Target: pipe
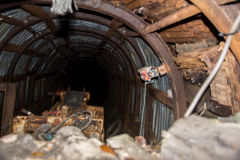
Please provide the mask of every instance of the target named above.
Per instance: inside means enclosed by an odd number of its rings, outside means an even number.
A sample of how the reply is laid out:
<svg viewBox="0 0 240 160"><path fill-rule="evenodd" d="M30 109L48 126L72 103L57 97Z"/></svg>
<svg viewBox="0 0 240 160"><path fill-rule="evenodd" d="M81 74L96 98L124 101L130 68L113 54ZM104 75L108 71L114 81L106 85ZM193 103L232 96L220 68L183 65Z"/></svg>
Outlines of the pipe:
<svg viewBox="0 0 240 160"><path fill-rule="evenodd" d="M216 65L213 70L203 84L194 98L184 115L184 117L186 117L190 115L192 113L199 101L206 89L209 85L217 73L221 65L224 60L225 56L226 55L230 45L232 39L232 35L228 35L225 45L222 51L218 61L217 61ZM239 14L231 28L230 33L232 33L236 31L238 26L240 22L240 12Z"/></svg>

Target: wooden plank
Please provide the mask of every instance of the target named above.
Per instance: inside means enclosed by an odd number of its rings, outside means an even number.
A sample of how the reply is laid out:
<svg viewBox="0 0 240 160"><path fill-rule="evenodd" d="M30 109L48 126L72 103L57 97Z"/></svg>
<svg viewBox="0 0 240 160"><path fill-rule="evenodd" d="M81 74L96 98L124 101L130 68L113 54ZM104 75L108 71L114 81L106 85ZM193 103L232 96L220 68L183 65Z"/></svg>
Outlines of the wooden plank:
<svg viewBox="0 0 240 160"><path fill-rule="evenodd" d="M148 33L150 33L161 29L172 24L174 24L182 20L186 19L195 15L201 13L201 10L195 6L193 5L189 5L161 19L153 24L150 25L145 28L145 32ZM237 0L216 0L216 2L220 5L236 1Z"/></svg>
<svg viewBox="0 0 240 160"><path fill-rule="evenodd" d="M162 103L166 105L170 108L173 109L173 107L171 103L171 99L172 98L168 97L168 94L158 89L151 86L149 88L149 92L151 96L152 96Z"/></svg>
<svg viewBox="0 0 240 160"><path fill-rule="evenodd" d="M0 91L3 91L3 93L6 89L6 87L5 83L0 83Z"/></svg>
<svg viewBox="0 0 240 160"><path fill-rule="evenodd" d="M183 53L179 53L177 57L173 57L173 59L176 63L183 77L187 80L191 80L192 83L201 83L207 75L209 68L209 67L214 66L215 62L217 61L218 57L220 54L219 49L221 48L218 46L215 46L207 48L202 48L192 51ZM192 48L194 48L193 45Z"/></svg>
<svg viewBox="0 0 240 160"><path fill-rule="evenodd" d="M140 7L148 4L154 2L158 1L162 2L164 0L135 0L133 1L132 1L128 3L127 2L126 8L130 10L132 10Z"/></svg>
<svg viewBox="0 0 240 160"><path fill-rule="evenodd" d="M109 37L110 38L114 36L116 32L115 29L116 29L122 26L124 23L115 19L112 19L110 26L111 24L111 29L110 27L106 34L108 38Z"/></svg>
<svg viewBox="0 0 240 160"><path fill-rule="evenodd" d="M21 46L9 43L5 45L2 50L5 51L19 53L23 53L21 52L25 49Z"/></svg>
<svg viewBox="0 0 240 160"><path fill-rule="evenodd" d="M26 49L24 52L24 47L17 45L9 43L5 45L2 50L5 51L10 52L14 52L20 54L27 55L31 55L35 57L44 57L44 56L43 54L32 49Z"/></svg>
<svg viewBox="0 0 240 160"><path fill-rule="evenodd" d="M193 69L204 70L208 70L208 69L207 65L211 65L210 61L208 60L213 60L214 58L215 62L219 54L218 50L219 46L212 46L214 47L205 48L201 48L191 52L182 53L178 54L178 56L177 57L173 57L173 59L176 63L180 69Z"/></svg>
<svg viewBox="0 0 240 160"><path fill-rule="evenodd" d="M212 99L216 101L220 104L227 106L231 106L233 111L231 112L236 113L240 111L240 92L237 91L240 90L239 77L240 76L239 71L240 66L239 65L236 61L232 53L228 52L222 65L216 76L212 82L210 86Z"/></svg>
<svg viewBox="0 0 240 160"><path fill-rule="evenodd" d="M4 103L3 113L2 120L1 136L11 133L12 123L13 118L14 116L14 112L16 100L16 83L9 83L9 82L5 85L8 87L6 87Z"/></svg>
<svg viewBox="0 0 240 160"><path fill-rule="evenodd" d="M234 21L225 10L218 5L216 1L210 0L189 0L194 4L199 8L200 8L203 13L217 29L220 32L224 33L228 33L230 30L234 22ZM234 55L238 62L239 64L240 62L240 33L238 33L233 35L232 40L230 46L231 50L232 50ZM223 39L227 39L226 35Z"/></svg>

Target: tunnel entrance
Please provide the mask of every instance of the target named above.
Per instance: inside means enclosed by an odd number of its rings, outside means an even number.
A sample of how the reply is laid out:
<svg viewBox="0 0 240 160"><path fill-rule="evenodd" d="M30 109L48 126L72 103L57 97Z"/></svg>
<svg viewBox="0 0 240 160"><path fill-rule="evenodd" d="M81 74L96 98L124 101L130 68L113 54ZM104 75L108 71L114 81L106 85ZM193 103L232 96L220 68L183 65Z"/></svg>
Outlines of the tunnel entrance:
<svg viewBox="0 0 240 160"><path fill-rule="evenodd" d="M147 137L149 142L156 143L161 140L161 131L170 127L175 119L177 119L183 115L186 105L184 94L183 83L179 73L171 58L171 53L160 37L156 34L144 34L143 29L147 25L134 15L121 8L116 8L113 4L103 1L94 2L90 1L77 1L79 10L65 17L53 15L50 9L51 1L45 1L34 1L29 4L25 2L17 2L10 5L2 4L0 10L2 15L12 19L3 19L1 32L0 47L1 51L0 58L0 63L5 64L1 71L2 81L15 84L17 88L16 93L17 96L15 110L17 115L22 114L20 109L25 108L33 113L40 113L54 105L50 95L60 89L71 86L71 90L83 91L83 90L91 92L91 98L89 105L103 106L105 111L105 131L114 121L119 121L121 125L121 132L129 133L132 136L141 135ZM152 66L156 67L167 66L170 70L165 69L165 73L160 77L156 78L152 83L146 85L141 81L137 70L145 66Z"/></svg>

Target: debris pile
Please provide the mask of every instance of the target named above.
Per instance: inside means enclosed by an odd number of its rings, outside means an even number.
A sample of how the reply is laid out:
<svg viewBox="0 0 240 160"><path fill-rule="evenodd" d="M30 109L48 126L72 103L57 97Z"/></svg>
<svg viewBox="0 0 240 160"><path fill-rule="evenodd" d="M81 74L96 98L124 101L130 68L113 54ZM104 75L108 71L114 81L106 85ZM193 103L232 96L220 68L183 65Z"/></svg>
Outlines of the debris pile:
<svg viewBox="0 0 240 160"><path fill-rule="evenodd" d="M51 141L40 141L28 134L12 134L4 136L0 140L0 160L29 160L33 159L42 160L101 160L136 160L150 160L159 159L159 154L153 151L150 147L146 145L146 140L142 137L136 137L137 141L132 138L126 134L121 135L107 139L107 145L95 138L88 138L83 134L79 128L71 126L66 126L58 130L54 137Z"/></svg>

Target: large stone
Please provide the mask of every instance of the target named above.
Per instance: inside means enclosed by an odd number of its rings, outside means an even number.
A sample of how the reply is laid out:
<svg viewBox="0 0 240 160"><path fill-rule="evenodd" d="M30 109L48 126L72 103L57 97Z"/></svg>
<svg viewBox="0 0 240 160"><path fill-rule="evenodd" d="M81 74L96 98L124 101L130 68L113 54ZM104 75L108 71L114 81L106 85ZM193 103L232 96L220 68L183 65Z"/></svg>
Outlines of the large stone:
<svg viewBox="0 0 240 160"><path fill-rule="evenodd" d="M120 135L107 139L107 145L114 149L114 150L121 160L129 159L140 160L154 160L158 159L157 155L153 155L137 143L135 142L133 138L126 134L121 134L123 135Z"/></svg>
<svg viewBox="0 0 240 160"><path fill-rule="evenodd" d="M225 159L234 160L239 160L240 156L240 135L239 137L240 129L240 125L235 123L222 123L214 119L209 119L196 116L192 116L187 118L178 120L169 131L164 133L164 138L162 142L161 153L162 159L167 160L201 160L205 159L218 160L227 160Z"/></svg>

